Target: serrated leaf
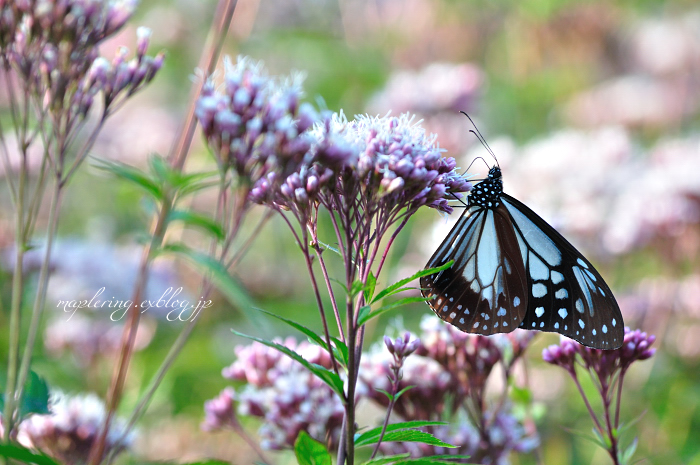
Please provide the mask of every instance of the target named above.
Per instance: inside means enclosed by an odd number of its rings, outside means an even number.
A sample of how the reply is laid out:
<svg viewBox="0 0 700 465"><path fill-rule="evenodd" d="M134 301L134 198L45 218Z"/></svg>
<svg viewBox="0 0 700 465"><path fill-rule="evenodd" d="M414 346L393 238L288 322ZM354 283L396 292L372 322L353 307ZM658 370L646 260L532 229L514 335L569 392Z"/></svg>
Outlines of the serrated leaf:
<svg viewBox="0 0 700 465"><path fill-rule="evenodd" d="M364 296L366 302L371 302L376 286L376 278L372 272L370 271L364 290Z"/></svg>
<svg viewBox="0 0 700 465"><path fill-rule="evenodd" d="M360 326L366 323L370 320L381 315L390 311L400 306L406 305L411 303L420 302L424 302L428 299L424 297L414 296L404 298L386 305L381 306L370 313L364 312L358 318L358 325Z"/></svg>
<svg viewBox="0 0 700 465"><path fill-rule="evenodd" d="M394 465L455 465L457 460L466 460L470 458L470 456L464 455L436 455L432 456L415 458L409 458L395 462Z"/></svg>
<svg viewBox="0 0 700 465"><path fill-rule="evenodd" d="M341 399L344 399L343 381L338 375L322 366L305 360L301 355L281 344L244 334L232 329L231 331L237 335L260 343L277 350L283 353L301 364L329 386L335 393L339 395Z"/></svg>
<svg viewBox="0 0 700 465"><path fill-rule="evenodd" d="M160 185L146 173L138 169L119 162L110 162L103 160L98 160L93 163L98 168L107 171L115 176L127 181L143 189L157 200L162 201L164 197L162 189Z"/></svg>
<svg viewBox="0 0 700 465"><path fill-rule="evenodd" d="M428 426L438 426L447 424L446 422L438 421L425 421L420 420L416 421L399 422L390 424L386 427L386 432L389 432L399 430L408 430ZM355 437L355 442L356 446L374 444L382 432L383 426L373 428Z"/></svg>
<svg viewBox="0 0 700 465"><path fill-rule="evenodd" d="M383 465L396 463L396 461L410 457L410 453L405 453L403 454L399 454L395 455L376 458L363 463L362 465Z"/></svg>
<svg viewBox="0 0 700 465"><path fill-rule="evenodd" d="M46 455L38 453L35 453L19 445L13 444L0 443L0 456L5 458L14 459L24 463L40 465L59 465L59 463L55 461L50 457Z"/></svg>
<svg viewBox="0 0 700 465"><path fill-rule="evenodd" d="M382 439L382 442L416 442L430 445L440 447L453 448L457 448L457 446L452 445L441 440L430 433L413 429L408 429L406 430L402 430L387 432Z"/></svg>
<svg viewBox="0 0 700 465"><path fill-rule="evenodd" d="M454 260L451 260L439 267L422 270L407 278L401 280L395 283L381 291L375 296L372 302L373 303L403 290L401 288L410 282L418 278L439 272L449 268L454 264Z"/></svg>
<svg viewBox="0 0 700 465"><path fill-rule="evenodd" d="M232 304L249 316L251 316L250 310L254 306L252 301L243 287L231 276L226 268L218 261L208 255L192 249L182 244L166 244L160 249L159 253L169 253L181 256L187 259L192 263L201 268L209 274L209 279L226 298Z"/></svg>
<svg viewBox="0 0 700 465"><path fill-rule="evenodd" d="M323 444L313 438L304 431L301 430L294 444L294 451L299 465L331 465L332 461L330 453Z"/></svg>
<svg viewBox="0 0 700 465"><path fill-rule="evenodd" d="M168 215L168 221L181 221L186 225L195 227L203 230L209 233L218 240L221 241L225 239L225 234L221 225L213 219L196 212L176 209L177 210L171 210Z"/></svg>

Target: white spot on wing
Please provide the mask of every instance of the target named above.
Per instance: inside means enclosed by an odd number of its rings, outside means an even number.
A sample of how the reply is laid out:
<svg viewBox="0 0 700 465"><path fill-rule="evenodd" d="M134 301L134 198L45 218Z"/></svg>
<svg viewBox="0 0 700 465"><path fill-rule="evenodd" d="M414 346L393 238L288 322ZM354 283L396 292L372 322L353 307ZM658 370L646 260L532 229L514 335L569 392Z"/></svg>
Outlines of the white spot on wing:
<svg viewBox="0 0 700 465"><path fill-rule="evenodd" d="M554 325L555 330L556 329L559 329L559 324L557 321Z"/></svg>
<svg viewBox="0 0 700 465"><path fill-rule="evenodd" d="M557 271L552 271L551 274L551 280L554 284L558 284L562 282L564 279L564 275Z"/></svg>
<svg viewBox="0 0 700 465"><path fill-rule="evenodd" d="M612 326L615 327L616 325L616 321L613 317L612 322Z"/></svg>
<svg viewBox="0 0 700 465"><path fill-rule="evenodd" d="M505 316L506 314L506 309L502 307L498 309L497 316Z"/></svg>
<svg viewBox="0 0 700 465"><path fill-rule="evenodd" d="M568 293L567 289L563 288L560 289L555 292L555 297L558 299L564 299L568 297Z"/></svg>
<svg viewBox="0 0 700 465"><path fill-rule="evenodd" d="M558 313L562 319L566 318L568 315L568 313L566 309L564 308L560 308L558 311Z"/></svg>
<svg viewBox="0 0 700 465"><path fill-rule="evenodd" d="M606 334L608 330L606 325L603 325L602 327L602 331L605 335Z"/></svg>
<svg viewBox="0 0 700 465"><path fill-rule="evenodd" d="M520 302L520 299L517 295L513 300L513 306L515 307L519 306Z"/></svg>
<svg viewBox="0 0 700 465"><path fill-rule="evenodd" d="M588 265L580 258L577 258L577 263L578 263L585 268L588 269Z"/></svg>
<svg viewBox="0 0 700 465"><path fill-rule="evenodd" d="M596 329L593 329L592 331L592 335L595 336L597 332L596 333Z"/></svg>
<svg viewBox="0 0 700 465"><path fill-rule="evenodd" d="M578 312L580 313L584 313L584 308L583 303L581 299L577 299L575 303L575 307Z"/></svg>
<svg viewBox="0 0 700 465"><path fill-rule="evenodd" d="M493 282L500 262L500 248L498 244L493 211L489 210L486 214L483 224L483 228L478 245L476 268L477 276L482 286L485 286Z"/></svg>
<svg viewBox="0 0 700 465"><path fill-rule="evenodd" d="M549 278L549 269L537 256L530 252L529 255L529 271L532 279L537 280L545 280Z"/></svg>
<svg viewBox="0 0 700 465"><path fill-rule="evenodd" d="M456 317L456 313L454 312L453 311L450 315L450 318L453 319Z"/></svg>
<svg viewBox="0 0 700 465"><path fill-rule="evenodd" d="M541 317L544 313L544 307L538 307L535 309L535 313L539 319Z"/></svg>
<svg viewBox="0 0 700 465"><path fill-rule="evenodd" d="M583 320L579 319L578 322L579 325L582 329L585 328L585 324L584 324Z"/></svg>
<svg viewBox="0 0 700 465"><path fill-rule="evenodd" d="M537 283L532 285L532 295L536 298L540 298L546 295L547 291L547 289L545 285L541 283Z"/></svg>

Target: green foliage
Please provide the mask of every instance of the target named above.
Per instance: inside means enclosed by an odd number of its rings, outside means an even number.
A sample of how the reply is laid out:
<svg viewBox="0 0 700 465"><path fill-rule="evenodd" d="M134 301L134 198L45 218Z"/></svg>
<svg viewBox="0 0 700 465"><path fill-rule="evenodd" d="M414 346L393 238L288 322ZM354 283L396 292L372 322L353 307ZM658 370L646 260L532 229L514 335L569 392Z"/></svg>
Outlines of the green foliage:
<svg viewBox="0 0 700 465"><path fill-rule="evenodd" d="M298 353L280 344L270 341L241 333L232 329L231 331L237 335L260 343L277 350L283 353L301 364L331 388L341 399L345 398L342 379L335 373L317 364L311 363L306 360Z"/></svg>
<svg viewBox="0 0 700 465"><path fill-rule="evenodd" d="M299 465L331 465L332 461L331 455L323 444L310 437L305 431L301 431L296 440L294 446L294 451Z"/></svg>
<svg viewBox="0 0 700 465"><path fill-rule="evenodd" d="M48 456L40 453L35 453L17 444L4 444L0 443L0 457L16 460L22 463L28 464L45 465L58 465L60 464Z"/></svg>
<svg viewBox="0 0 700 465"><path fill-rule="evenodd" d="M49 389L46 381L35 372L30 370L28 378L25 385L24 390L19 408L19 413L21 419L31 414L48 414ZM5 409L4 394L0 398L0 412Z"/></svg>
<svg viewBox="0 0 700 465"><path fill-rule="evenodd" d="M391 434L395 434L391 437L402 437L401 433L406 433L403 437L416 437L410 435L415 432L427 434L435 439L433 436L416 429L427 426L445 425L445 422L435 421L408 421L406 422L399 422L387 425L385 435L381 442L401 441L424 442L428 444L435 444L431 442L426 442L421 440L413 441L410 439L385 439ZM382 431L382 427L377 427L355 436L355 444L357 447L375 444L378 442ZM450 445L446 445L442 447L455 447ZM432 439L427 440L432 442Z"/></svg>

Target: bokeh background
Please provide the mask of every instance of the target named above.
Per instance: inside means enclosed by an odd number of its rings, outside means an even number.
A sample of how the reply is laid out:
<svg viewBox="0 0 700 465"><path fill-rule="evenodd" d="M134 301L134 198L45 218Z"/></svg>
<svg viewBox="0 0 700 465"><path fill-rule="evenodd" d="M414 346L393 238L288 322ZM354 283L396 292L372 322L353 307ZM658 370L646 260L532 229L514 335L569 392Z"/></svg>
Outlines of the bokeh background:
<svg viewBox="0 0 700 465"><path fill-rule="evenodd" d="M464 169L477 157L493 162L469 131L470 124L458 111L469 111L495 152L504 172L505 190L530 206L572 240L596 265L616 293L627 325L657 335L657 356L634 366L627 377L621 417L636 421L628 436L639 436L638 459L649 464L700 464L700 7L693 1L473 0L239 0L225 52L230 55L244 54L263 61L272 73L304 72L308 102L349 115L414 112ZM268 337L289 335L289 329L238 311L217 295L161 387L137 434L137 456L144 460L226 458L249 464L255 457L234 433L200 432L204 403L227 385L220 370L232 362L237 341L229 328ZM92 296L103 285L107 296L129 299L149 211L140 192L89 167L74 180L65 202L48 301ZM141 3L136 18L112 43L134 46L135 29L139 24L153 28L152 49L167 49L167 63L155 83L118 113L104 130L92 155L144 167L149 153L167 154L182 118L215 6L213 0L150 1ZM80 311L68 321L61 309L51 309L35 370L64 391L105 393L121 331L104 313ZM605 453L583 437L592 425L578 394L563 372L541 362L541 349L559 340L554 334L541 334L527 353L527 377L537 406L541 464L607 464ZM269 222L236 272L258 306L317 328L317 313L301 257L278 217ZM383 279L385 285L420 270L453 222L430 210L415 216L394 247ZM124 407L126 411L167 352L181 325L151 311L142 325ZM156 263L148 292L155 299L169 286L182 286L195 301L198 276L184 265L164 261ZM0 245L3 255L13 243L10 205L0 205ZM418 304L401 308L399 324L414 330L429 307ZM206 167L212 160L199 138L189 162L192 168ZM371 325L368 341L379 340L396 313ZM1 299L9 299L11 273L6 267L0 273ZM211 211L215 200L205 194L196 199L195 208ZM537 463L533 455L513 456L512 464ZM482 175L487 166L478 160L469 171ZM292 455L279 453L280 463L292 463ZM195 243L202 239L185 234L184 240ZM246 425L253 433L259 425L252 420ZM8 341L1 341L2 358Z"/></svg>

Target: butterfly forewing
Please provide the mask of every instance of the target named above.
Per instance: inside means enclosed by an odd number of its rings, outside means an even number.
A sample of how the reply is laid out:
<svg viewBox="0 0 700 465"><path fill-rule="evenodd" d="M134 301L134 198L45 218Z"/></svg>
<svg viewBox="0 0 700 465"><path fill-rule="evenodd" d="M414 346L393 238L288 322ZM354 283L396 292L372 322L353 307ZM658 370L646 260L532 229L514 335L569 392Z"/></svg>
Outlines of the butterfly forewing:
<svg viewBox="0 0 700 465"><path fill-rule="evenodd" d="M526 329L557 332L588 346L603 349L617 348L621 345L624 336L623 321L619 307L608 286L592 264L571 244L553 228L525 205L503 193L501 199L512 217L527 272L529 297L527 312L521 326Z"/></svg>
<svg viewBox="0 0 700 465"><path fill-rule="evenodd" d="M527 305L527 279L517 238L507 210L502 205L492 210L473 205L467 209L428 263L427 268L438 267L451 260L456 262L449 269L420 279L422 294L429 299L428 304L439 317L466 332L486 335L511 331L519 326L525 316Z"/></svg>

